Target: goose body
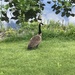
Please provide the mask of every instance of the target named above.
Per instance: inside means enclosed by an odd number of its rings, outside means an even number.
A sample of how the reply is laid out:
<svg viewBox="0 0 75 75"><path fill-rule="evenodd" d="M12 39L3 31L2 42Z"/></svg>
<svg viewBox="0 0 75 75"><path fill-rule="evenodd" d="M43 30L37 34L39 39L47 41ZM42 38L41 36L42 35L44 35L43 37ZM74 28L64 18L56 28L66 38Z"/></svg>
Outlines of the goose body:
<svg viewBox="0 0 75 75"><path fill-rule="evenodd" d="M44 24L40 23L39 26L39 30L37 35L33 36L30 40L28 45L28 49L32 49L38 47L38 46L40 43L42 39L41 26L42 25Z"/></svg>

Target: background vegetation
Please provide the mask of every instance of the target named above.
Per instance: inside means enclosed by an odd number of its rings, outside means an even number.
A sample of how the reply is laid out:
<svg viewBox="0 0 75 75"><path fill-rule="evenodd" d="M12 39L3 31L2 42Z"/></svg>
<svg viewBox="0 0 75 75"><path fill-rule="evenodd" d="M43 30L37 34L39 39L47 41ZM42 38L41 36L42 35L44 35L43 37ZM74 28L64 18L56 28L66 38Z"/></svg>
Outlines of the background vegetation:
<svg viewBox="0 0 75 75"><path fill-rule="evenodd" d="M52 38L56 38L63 39L61 38L68 39L75 39L74 36L75 38L75 28L74 24L69 23L68 25L64 25L58 22L52 21L50 21L50 24L46 25L46 23L43 27L42 25L42 34L43 38L42 36L43 40L46 40ZM25 40L29 40L32 36L38 33L38 24L39 23L35 22L28 24L28 22L26 22L22 24L24 25L20 26L22 27L17 29L16 30L10 27L6 29L8 30L3 29L5 28L0 29L1 35L0 37L4 39L2 40L9 41L7 40L12 41Z"/></svg>
<svg viewBox="0 0 75 75"><path fill-rule="evenodd" d="M0 75L75 75L75 42L74 40L70 40L62 39L61 37L61 40L57 38L47 38L47 40L45 40L46 38L45 39L46 35L45 37L43 34L44 38L43 40L37 49L34 49L30 51L31 50L27 50L27 46L29 41L27 40L24 39L26 38L19 40L17 37L18 41L15 41L15 39L12 39L12 41L10 40L9 42L8 40L3 42L0 42ZM54 37L54 33L53 36L50 37Z"/></svg>

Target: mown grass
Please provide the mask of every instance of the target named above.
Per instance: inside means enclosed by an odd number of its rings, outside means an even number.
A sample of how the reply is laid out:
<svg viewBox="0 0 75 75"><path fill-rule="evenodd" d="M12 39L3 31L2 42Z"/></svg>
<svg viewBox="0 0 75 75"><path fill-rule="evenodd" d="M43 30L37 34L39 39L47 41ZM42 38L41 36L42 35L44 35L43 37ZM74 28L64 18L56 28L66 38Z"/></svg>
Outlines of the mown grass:
<svg viewBox="0 0 75 75"><path fill-rule="evenodd" d="M52 40L52 38L48 40L43 40L42 42L37 49L33 50L27 50L27 47L28 41L25 40L13 42L1 42L0 45L0 75L75 75L75 40L66 40L64 39L62 40L54 38Z"/></svg>

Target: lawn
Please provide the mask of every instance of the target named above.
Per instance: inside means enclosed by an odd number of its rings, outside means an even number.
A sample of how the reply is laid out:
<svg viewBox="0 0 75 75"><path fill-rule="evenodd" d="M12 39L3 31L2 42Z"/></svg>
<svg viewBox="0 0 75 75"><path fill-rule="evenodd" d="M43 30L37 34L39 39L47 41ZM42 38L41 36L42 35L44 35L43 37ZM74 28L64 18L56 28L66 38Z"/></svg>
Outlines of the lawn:
<svg viewBox="0 0 75 75"><path fill-rule="evenodd" d="M52 38L54 39L47 40L43 40L42 42L37 49L33 50L27 50L27 47L28 41L25 40L13 42L1 42L0 45L0 75L75 75L75 41L73 40L58 40L60 39Z"/></svg>

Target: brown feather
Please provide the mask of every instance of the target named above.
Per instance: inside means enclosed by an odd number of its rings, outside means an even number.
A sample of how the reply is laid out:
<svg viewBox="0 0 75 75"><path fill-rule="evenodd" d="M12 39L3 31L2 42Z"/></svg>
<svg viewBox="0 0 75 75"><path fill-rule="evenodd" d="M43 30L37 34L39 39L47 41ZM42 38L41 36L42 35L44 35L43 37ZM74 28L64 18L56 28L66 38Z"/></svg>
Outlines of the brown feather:
<svg viewBox="0 0 75 75"><path fill-rule="evenodd" d="M41 34L38 34L36 35L30 39L30 41L28 45L28 49L31 49L37 47L41 41Z"/></svg>

